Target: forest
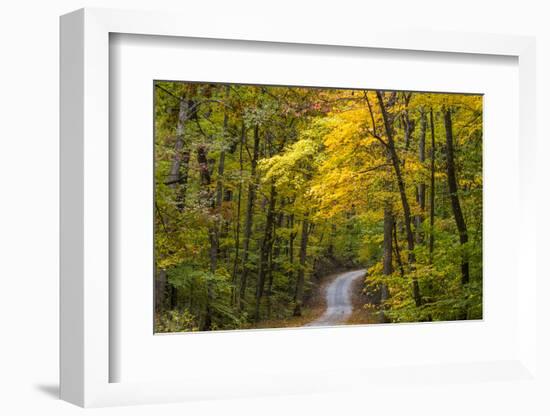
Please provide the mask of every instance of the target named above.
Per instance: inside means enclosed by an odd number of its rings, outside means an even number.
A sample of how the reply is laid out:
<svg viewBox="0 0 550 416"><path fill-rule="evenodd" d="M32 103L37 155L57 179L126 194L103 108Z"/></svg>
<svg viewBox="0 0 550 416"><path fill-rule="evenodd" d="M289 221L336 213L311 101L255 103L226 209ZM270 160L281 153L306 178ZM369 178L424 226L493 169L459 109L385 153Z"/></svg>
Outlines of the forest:
<svg viewBox="0 0 550 416"><path fill-rule="evenodd" d="M306 326L331 312L337 295L352 304L338 324L365 324L482 319L482 134L483 96L468 94L154 81L155 205L155 332L201 331Z"/></svg>

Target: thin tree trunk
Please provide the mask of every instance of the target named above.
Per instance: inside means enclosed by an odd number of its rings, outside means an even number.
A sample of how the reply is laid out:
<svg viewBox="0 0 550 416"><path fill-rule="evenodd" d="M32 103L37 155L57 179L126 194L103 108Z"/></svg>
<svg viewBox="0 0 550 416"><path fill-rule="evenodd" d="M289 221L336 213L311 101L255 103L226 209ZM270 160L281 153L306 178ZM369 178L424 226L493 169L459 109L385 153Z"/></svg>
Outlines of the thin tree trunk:
<svg viewBox="0 0 550 416"><path fill-rule="evenodd" d="M200 192L202 205L210 209L215 208L215 201L212 196L212 192L209 188L211 184L211 177L208 159L207 158L206 147L202 145L197 148L197 161L199 166L200 182L202 188ZM217 249L215 223L209 227L209 233L211 241L210 258L210 268L213 273L217 269Z"/></svg>
<svg viewBox="0 0 550 416"><path fill-rule="evenodd" d="M257 124L254 129L254 140L253 155L251 163L250 183L248 189L247 212L246 212L244 236L243 249L242 271L239 294L239 308L241 311L244 305L247 285L247 280L249 272L248 261L250 243L252 231L254 208L256 193L256 169L259 152L260 137L259 136L259 128Z"/></svg>
<svg viewBox="0 0 550 416"><path fill-rule="evenodd" d="M293 231L294 229L294 214L290 214L288 218L288 227L290 230L288 238L288 262L290 265L290 270L288 278L290 282L293 280L294 272L294 241L296 238L297 232ZM293 293L290 294L294 295Z"/></svg>
<svg viewBox="0 0 550 416"><path fill-rule="evenodd" d="M256 294L255 310L254 317L255 321L260 320L260 307L263 294L266 277L269 271L268 263L273 243L273 234L274 213L276 194L274 183L271 187L269 203L266 215L266 221L263 240L262 241L260 251L260 263L257 281Z"/></svg>
<svg viewBox="0 0 550 416"><path fill-rule="evenodd" d="M384 104L382 95L380 91L376 91L377 98L382 115L387 138L388 141L387 146L389 150L397 181L405 218L405 227L407 238L409 267L413 270L415 261L414 248L414 235L412 231L411 220L411 212L406 193L404 180L403 179L400 166L400 162L396 151L393 136L393 130ZM422 301L421 298L419 285L417 279L413 277L413 295L416 306L421 306Z"/></svg>
<svg viewBox="0 0 550 416"><path fill-rule="evenodd" d="M305 215L302 224L301 236L300 245L300 263L294 298L294 303L295 305L293 315L296 316L301 316L302 312L301 310L303 301L303 295L305 276L306 259L307 255L307 249L309 233L309 221L307 215Z"/></svg>
<svg viewBox="0 0 550 416"><path fill-rule="evenodd" d="M164 308L164 304L166 296L167 284L167 273L165 269L160 269L158 273L155 288L155 310L160 313Z"/></svg>
<svg viewBox="0 0 550 416"><path fill-rule="evenodd" d="M386 201L384 208L384 228L383 251L383 274L386 276L390 276L393 272L393 262L392 239L392 230L394 222L394 219L390 202ZM382 283L380 287L380 301L381 305L380 322L384 323L388 321L385 311L385 303L389 297L389 291L386 283Z"/></svg>
<svg viewBox="0 0 550 416"><path fill-rule="evenodd" d="M417 202L420 209L421 213L415 216L416 241L419 245L423 240L422 224L424 220L424 214L426 202L426 185L423 181L417 185ZM420 121L419 152L419 163L424 166L425 158L426 117L425 114L422 110Z"/></svg>
<svg viewBox="0 0 550 416"><path fill-rule="evenodd" d="M228 117L227 110L225 110L224 114L222 132L222 149L220 153L220 157L218 167L216 189L216 207L218 210L221 206L223 197L223 179L225 164L225 154L226 156L225 147L226 133L228 125ZM229 96L229 85L226 88L226 100Z"/></svg>
<svg viewBox="0 0 550 416"><path fill-rule="evenodd" d="M201 190L201 198L206 206L211 209L215 204L209 187L211 183L211 177L207 154L206 146L202 145L197 148L197 160L199 167ZM210 242L210 271L213 275L217 269L217 241L216 223L209 225L208 231ZM207 298L205 316L201 330L210 330L212 323L212 311L211 304L213 296L213 288L209 279L207 282Z"/></svg>
<svg viewBox="0 0 550 416"><path fill-rule="evenodd" d="M459 237L460 243L463 247L468 241L468 236L467 229L460 203L458 195L458 190L454 157L454 150L451 113L450 109L446 109L444 116L445 120L446 140L447 170L448 183L452 208L457 228L459 232ZM460 282L464 285L469 283L469 263L465 254L462 254L461 273L462 277Z"/></svg>
<svg viewBox="0 0 550 416"><path fill-rule="evenodd" d="M185 96L180 97L177 123L176 128L176 138L174 148L174 154L166 182L173 191L176 205L179 211L183 211L185 204L186 191L188 178L188 173L190 154L185 141L185 126L189 116L189 103ZM162 268L159 272L159 295L161 296L158 300L159 305L166 305L165 296L169 296L168 303L171 308L174 308L177 302L177 289L169 284L166 278L167 271ZM168 219L163 219L163 223L168 223Z"/></svg>
<svg viewBox="0 0 550 416"><path fill-rule="evenodd" d="M176 191L176 203L179 210L184 210L185 202L190 154L185 141L186 123L189 117L189 105L188 101L185 97L181 97L178 114L178 119L176 129L176 138L174 148L174 153L167 181L170 187Z"/></svg>
<svg viewBox="0 0 550 416"><path fill-rule="evenodd" d="M401 277L404 277L405 274L404 269L403 262L401 256L398 239L397 232L397 223L394 219L393 226L393 231L394 245L397 263L400 271Z"/></svg>
<svg viewBox="0 0 550 416"><path fill-rule="evenodd" d="M279 211L277 217L277 221L274 222L273 227L272 236L273 234L274 249L271 251L269 259L268 285L266 293L267 303L267 316L269 320L271 318L272 310L272 299L273 277L273 273L277 267L277 266L273 259L278 259L281 251L281 238L277 234L277 229L282 227L283 221L284 216L282 211L283 205L281 200Z"/></svg>
<svg viewBox="0 0 550 416"><path fill-rule="evenodd" d="M409 117L409 112L408 108L410 100L412 96L412 92L404 94L405 108L402 119L405 139L405 151L409 149L415 127L415 123ZM405 159L402 162L403 168L405 165Z"/></svg>
<svg viewBox="0 0 550 416"><path fill-rule="evenodd" d="M243 173L243 147L246 140L246 128L243 120L241 130L241 135L239 156L240 172L239 184L238 188L237 209L237 213L236 217L237 221L235 235L235 255L233 267L233 273L232 277L233 287L233 303L238 302L237 289L237 275L239 259L240 238L241 212L242 189Z"/></svg>
<svg viewBox="0 0 550 416"><path fill-rule="evenodd" d="M435 135L433 114L433 110L430 108L430 118L431 140L430 163L430 172L431 170L430 179L430 224L429 247L429 259L431 265L433 263L434 241L434 231L435 209Z"/></svg>
<svg viewBox="0 0 550 416"><path fill-rule="evenodd" d="M394 223L394 219L390 203L386 202L384 209L384 229L383 252L383 275L391 275L393 272L393 263L392 240L392 231Z"/></svg>
<svg viewBox="0 0 550 416"><path fill-rule="evenodd" d="M221 150L218 164L216 186L216 195L214 205L215 222L216 222L214 231L215 235L213 239L214 246L212 249L215 253L216 257L219 257L220 251L220 237L224 221L221 213L221 209L223 198L223 187L225 163L225 158L226 154L225 149L225 139L228 123L228 116L227 111L225 109L222 128L222 150ZM229 85L226 88L226 100L229 96Z"/></svg>
<svg viewBox="0 0 550 416"><path fill-rule="evenodd" d="M268 319L272 318L271 317L272 311L272 300L273 274L273 258L274 254L273 251L270 251L268 261L268 271L267 276L268 284L266 292L267 315ZM275 232L275 224L274 226L273 232Z"/></svg>

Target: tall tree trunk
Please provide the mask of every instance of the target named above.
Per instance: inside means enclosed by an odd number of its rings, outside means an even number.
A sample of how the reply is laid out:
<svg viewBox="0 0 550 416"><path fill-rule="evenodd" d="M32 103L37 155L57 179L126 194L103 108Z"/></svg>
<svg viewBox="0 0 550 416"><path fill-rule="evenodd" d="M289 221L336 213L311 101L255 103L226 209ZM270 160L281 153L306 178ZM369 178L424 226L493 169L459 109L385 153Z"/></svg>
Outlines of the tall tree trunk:
<svg viewBox="0 0 550 416"><path fill-rule="evenodd" d="M206 146L202 145L197 147L197 160L199 167L201 190L201 198L204 205L210 209L214 207L215 202L213 199L212 193L209 188L211 184L211 177L209 164L207 154ZM216 237L217 235L215 222L209 225L208 231L210 242L210 273L215 274L217 267L217 246ZM212 323L212 311L211 304L213 296L213 288L209 279L206 284L207 288L207 298L205 316L201 330L210 330Z"/></svg>
<svg viewBox="0 0 550 416"><path fill-rule="evenodd" d="M243 247L242 273L239 291L239 308L241 311L244 305L247 285L247 280L249 272L248 260L253 221L254 207L256 196L256 188L257 184L256 171L257 162L259 154L259 143L260 145L259 128L257 124L254 129L254 141L253 154L251 162L250 182L248 189L247 209L245 221L245 225Z"/></svg>
<svg viewBox="0 0 550 416"><path fill-rule="evenodd" d="M288 277L290 282L292 282L294 278L294 242L298 232L293 231L294 227L294 214L290 214L287 219L288 223L287 225L289 229L288 251L289 269ZM294 296L294 292L290 292L291 295Z"/></svg>
<svg viewBox="0 0 550 416"><path fill-rule="evenodd" d="M463 215L458 195L458 190L454 157L454 149L451 110L447 108L444 113L445 122L446 140L447 170L448 183L452 208L457 228L459 232L459 237L460 243L463 247L468 241L468 236L466 224ZM465 254L462 254L461 273L462 276L461 281L463 285L467 284L469 281L469 263Z"/></svg>
<svg viewBox="0 0 550 416"><path fill-rule="evenodd" d="M238 188L236 224L235 237L235 255L234 259L232 280L233 284L233 290L232 303L238 303L237 284L237 276L239 260L240 237L241 219L242 182L243 182L243 147L246 140L246 128L243 120L241 130L241 135L239 157L240 175Z"/></svg>
<svg viewBox="0 0 550 416"><path fill-rule="evenodd" d="M187 148L185 138L185 133L186 123L189 118L189 103L185 96L180 97L177 123L176 126L176 138L174 146L174 154L166 182L167 186L173 190L176 204L179 211L183 211L185 204L185 200L188 177L188 173L190 154ZM166 305L165 296L169 295L168 304L173 309L177 302L177 289L169 284L166 278L167 270L161 269L158 274L159 282L158 286L159 290L158 305ZM168 224L168 219L163 219L164 223Z"/></svg>
<svg viewBox="0 0 550 416"><path fill-rule="evenodd" d="M390 203L386 201L384 209L384 228L383 251L383 275L391 275L393 272L393 263L392 240L392 232L394 224L394 219Z"/></svg>
<svg viewBox="0 0 550 416"><path fill-rule="evenodd" d="M267 303L267 316L269 320L271 318L272 310L272 298L273 278L273 274L276 268L278 270L277 262L276 264L272 259L278 259L281 252L281 238L277 234L277 229L283 226L283 222L284 216L282 211L283 205L281 200L279 211L277 215L277 219L273 225L273 232L272 230L274 248L270 254L269 260L268 275L268 285L266 293Z"/></svg>
<svg viewBox="0 0 550 416"><path fill-rule="evenodd" d="M383 249L383 273L386 277L393 273L393 262L392 239L392 232L394 221L391 205L389 201L386 201L384 208L384 226ZM380 299L381 305L380 322L384 323L388 321L385 311L385 303L389 297L389 290L387 284L383 283L380 287Z"/></svg>
<svg viewBox="0 0 550 416"><path fill-rule="evenodd" d="M224 112L223 124L222 127L222 148L220 154L219 164L218 165L216 189L216 208L219 209L222 203L223 195L223 178L225 166L225 157L226 153L225 148L226 135L228 124L228 115L227 108ZM225 98L228 99L229 95L230 88L227 85Z"/></svg>
<svg viewBox="0 0 550 416"><path fill-rule="evenodd" d="M222 129L222 148L219 159L217 173L215 205L214 214L216 218L215 231L214 229L215 235L213 241L215 246L211 249L215 252L216 257L218 257L220 253L220 237L224 221L222 216L221 209L223 198L223 188L225 164L225 159L226 153L225 149L226 133L228 125L228 114L225 108ZM229 86L226 86L226 93L225 98L229 98Z"/></svg>
<svg viewBox="0 0 550 416"><path fill-rule="evenodd" d="M275 212L274 214L276 195L275 187L273 183L271 186L270 197L266 215L266 221L264 234L260 249L260 260L256 291L256 297L254 318L257 322L260 318L260 307L263 294L266 277L269 271L268 263L273 243L273 228Z"/></svg>
<svg viewBox="0 0 550 416"><path fill-rule="evenodd" d="M309 221L306 213L302 222L301 238L300 243L300 263L298 273L294 298L294 303L295 305L293 315L296 316L301 316L302 312L301 309L303 301L303 296L305 276L305 272L307 253L307 249L309 233Z"/></svg>
<svg viewBox="0 0 550 416"><path fill-rule="evenodd" d="M431 140L430 163L430 224L429 247L429 259L431 265L433 263L434 241L434 231L435 209L435 135L433 113L433 109L430 109L430 120Z"/></svg>
<svg viewBox="0 0 550 416"><path fill-rule="evenodd" d="M404 93L404 103L405 107L402 118L404 134L405 144L405 151L409 149L415 127L414 121L410 119L409 114L408 106L413 93L409 92L410 93ZM405 165L405 159L402 162L403 168Z"/></svg>
<svg viewBox="0 0 550 416"><path fill-rule="evenodd" d="M176 191L176 203L179 210L183 210L185 203L186 190L187 186L190 155L185 139L186 123L189 118L189 102L185 97L181 97L180 100L176 130L176 138L174 148L174 153L167 181L168 186Z"/></svg>
<svg viewBox="0 0 550 416"><path fill-rule="evenodd" d="M419 245L423 240L422 224L424 220L424 214L426 202L426 185L422 180L417 186L417 202L420 209L421 213L415 216L416 241ZM421 165L424 165L426 155L425 148L426 126L426 116L423 110L421 113L420 124L419 149L418 159Z"/></svg>
<svg viewBox="0 0 550 416"><path fill-rule="evenodd" d="M166 298L167 284L167 273L165 269L160 269L157 274L157 278L155 286L155 308L156 312L160 312L165 308L164 303Z"/></svg>
<svg viewBox="0 0 550 416"><path fill-rule="evenodd" d="M266 292L267 316L269 320L271 318L272 310L272 299L273 277L273 259L274 255L273 251L270 251L268 261L268 269L267 276L268 284ZM276 227L275 224L273 228L273 233L275 233Z"/></svg>
<svg viewBox="0 0 550 416"><path fill-rule="evenodd" d="M393 225L393 230L394 246L397 263L399 268L401 277L405 277L405 273L400 251L398 238L397 233L397 221L394 220Z"/></svg>
<svg viewBox="0 0 550 416"><path fill-rule="evenodd" d="M406 236L407 234L408 255L409 267L413 270L415 261L414 246L415 246L413 233L411 223L411 212L406 193L405 186L401 171L399 158L396 151L391 122L387 113L382 94L380 91L376 91L377 98L382 115L386 134L388 140L387 145L390 154L398 185L399 191L404 213ZM413 295L416 306L421 306L422 301L418 282L416 278L413 278Z"/></svg>
<svg viewBox="0 0 550 416"><path fill-rule="evenodd" d="M200 193L202 205L207 208L212 212L215 206L215 201L209 188L211 184L211 176L209 164L207 157L207 153L206 146L202 145L197 147L197 160L199 167L201 189ZM216 240L216 225L212 223L209 227L209 233L211 241L210 258L210 269L214 272L217 267L217 248L215 238Z"/></svg>

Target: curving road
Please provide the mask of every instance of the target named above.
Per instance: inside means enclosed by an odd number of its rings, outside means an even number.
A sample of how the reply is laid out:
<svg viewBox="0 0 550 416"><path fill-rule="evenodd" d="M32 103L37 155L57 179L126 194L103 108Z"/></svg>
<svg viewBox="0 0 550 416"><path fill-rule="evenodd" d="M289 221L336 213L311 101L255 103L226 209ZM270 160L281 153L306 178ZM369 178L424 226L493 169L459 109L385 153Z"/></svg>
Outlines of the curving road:
<svg viewBox="0 0 550 416"><path fill-rule="evenodd" d="M304 326L331 326L345 323L351 314L353 309L351 298L351 287L353 282L357 279L365 275L366 270L364 269L341 273L336 276L334 280L326 287L326 298L327 308L323 315L317 319Z"/></svg>

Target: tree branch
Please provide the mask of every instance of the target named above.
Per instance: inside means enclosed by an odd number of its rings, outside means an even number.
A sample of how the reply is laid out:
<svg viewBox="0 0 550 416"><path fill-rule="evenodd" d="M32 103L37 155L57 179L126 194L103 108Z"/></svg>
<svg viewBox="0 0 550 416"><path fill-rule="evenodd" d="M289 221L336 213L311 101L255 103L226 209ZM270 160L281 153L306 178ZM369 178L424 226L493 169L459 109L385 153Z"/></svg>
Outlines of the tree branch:
<svg viewBox="0 0 550 416"><path fill-rule="evenodd" d="M155 84L155 87L160 89L161 90L179 101L180 101L184 98L180 97L179 97L170 91L158 84Z"/></svg>
<svg viewBox="0 0 550 416"><path fill-rule="evenodd" d="M367 173L371 171L373 171L380 168L385 167L392 166L392 165L388 163L384 163L367 169L362 171L357 172L358 174L362 174Z"/></svg>
<svg viewBox="0 0 550 416"><path fill-rule="evenodd" d="M160 220L165 233L168 233L166 225L162 214L160 210L160 208L157 202L155 200L155 204L156 210Z"/></svg>
<svg viewBox="0 0 550 416"><path fill-rule="evenodd" d="M389 145L379 136L377 132L377 128L372 108L370 101L368 97L368 91L364 91L364 97L367 103L371 120L373 131L368 131L369 134L376 139L383 145L386 147Z"/></svg>

